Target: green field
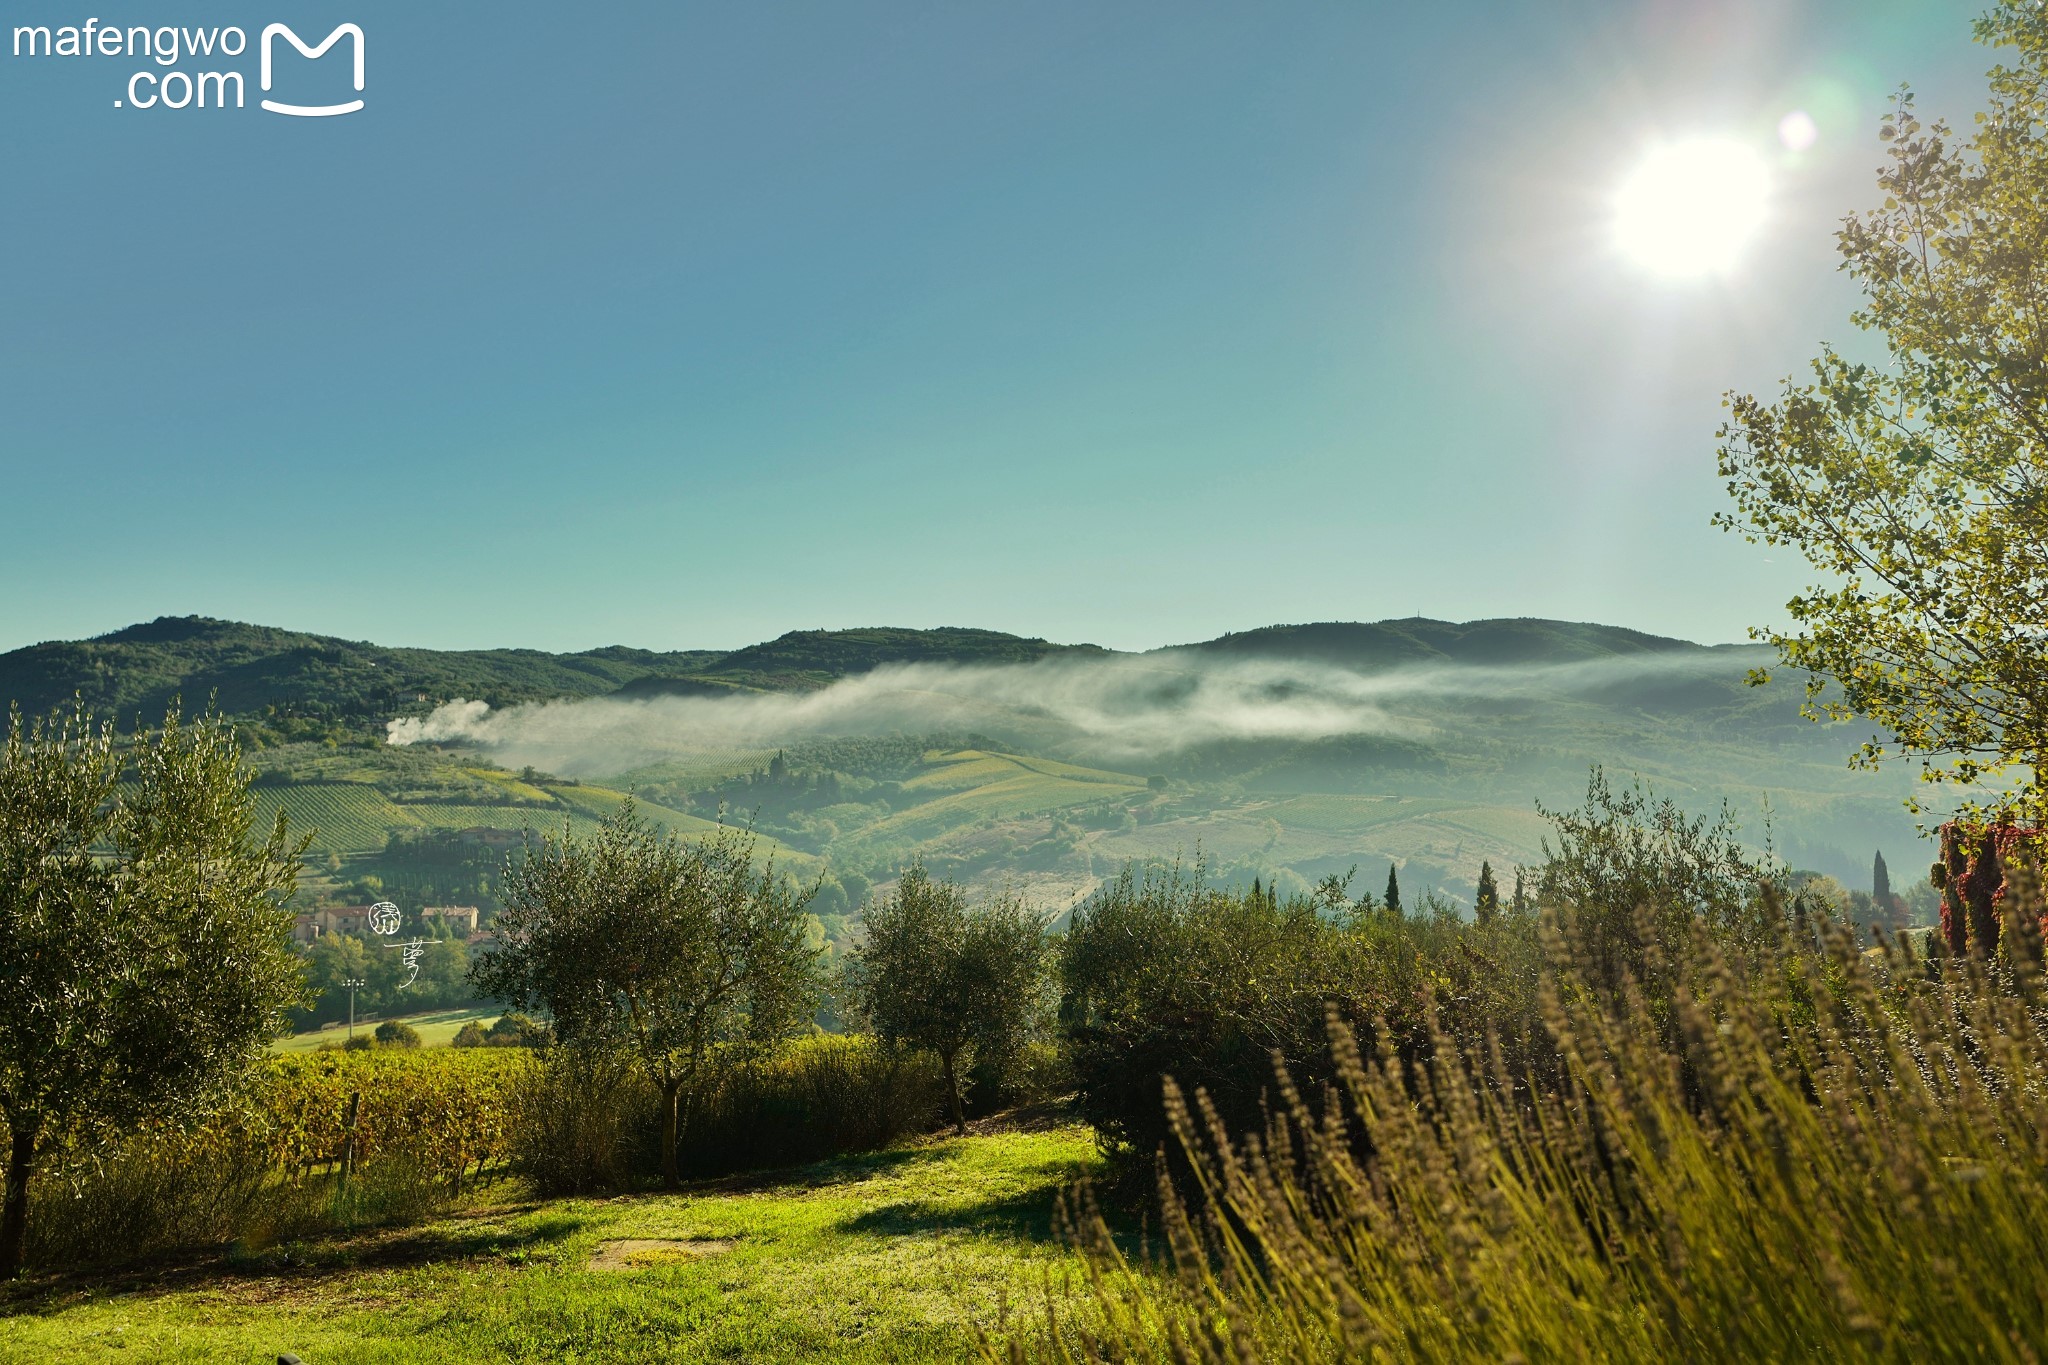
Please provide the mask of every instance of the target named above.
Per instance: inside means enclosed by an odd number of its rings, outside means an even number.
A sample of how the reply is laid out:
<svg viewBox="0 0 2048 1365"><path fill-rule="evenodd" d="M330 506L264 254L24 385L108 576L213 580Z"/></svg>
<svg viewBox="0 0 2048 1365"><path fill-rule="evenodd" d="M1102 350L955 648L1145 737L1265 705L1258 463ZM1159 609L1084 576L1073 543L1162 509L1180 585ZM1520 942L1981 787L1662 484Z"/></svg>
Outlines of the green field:
<svg viewBox="0 0 2048 1365"><path fill-rule="evenodd" d="M363 783L335 782L257 789L258 819L266 824L282 809L295 832L314 834L313 852L351 853L381 850L390 831L408 829L488 827L552 834L566 825L577 835L587 834L624 799L624 794L587 788L566 789L569 794L543 805L477 805L446 802L396 802L377 788ZM641 811L652 822L685 833L701 833L713 829L713 822L642 802Z"/></svg>
<svg viewBox="0 0 2048 1365"><path fill-rule="evenodd" d="M904 791L928 798L875 824L867 833L887 839L920 842L976 820L1005 819L1143 793L1142 782L1046 762L969 751L935 758L931 770L904 783ZM1088 776L1072 776L1074 771L1089 772Z"/></svg>
<svg viewBox="0 0 2048 1365"><path fill-rule="evenodd" d="M627 799L627 793L595 786L563 786L544 791L514 781L509 787L541 795L546 802L494 805L433 801L394 801L384 790L365 782L310 782L287 786L261 786L255 791L259 826L268 824L282 809L294 834L312 833L311 853L361 854L382 850L390 833L407 830L489 828L552 834L566 827L575 835L586 836ZM642 800L637 803L641 816L658 826L690 837L710 833L717 823ZM810 858L764 837L763 850L794 866L808 865ZM485 770L464 769L481 777L501 776Z"/></svg>
<svg viewBox="0 0 2048 1365"><path fill-rule="evenodd" d="M939 1361L972 1359L976 1331L1041 1311L1047 1291L1065 1296L1075 1285L1080 1262L1051 1232L1058 1189L1097 1165L1092 1133L1070 1125L921 1142L771 1176L715 1181L672 1195L533 1203L509 1181L486 1188L472 1208L422 1227L250 1250L113 1275L44 1277L0 1292L0 1361L271 1362L288 1350L312 1365L431 1365L435 1362L878 1361Z"/></svg>
<svg viewBox="0 0 2048 1365"><path fill-rule="evenodd" d="M468 1009L436 1011L396 1017L420 1034L423 1047L449 1046L464 1023L474 1021L487 1030L503 1012L494 1006ZM349 1034L344 1024L296 1033L276 1041L271 1046L272 1052L285 1053L313 1051L325 1045L343 1043ZM357 1032L371 1033L380 1019L358 1018Z"/></svg>

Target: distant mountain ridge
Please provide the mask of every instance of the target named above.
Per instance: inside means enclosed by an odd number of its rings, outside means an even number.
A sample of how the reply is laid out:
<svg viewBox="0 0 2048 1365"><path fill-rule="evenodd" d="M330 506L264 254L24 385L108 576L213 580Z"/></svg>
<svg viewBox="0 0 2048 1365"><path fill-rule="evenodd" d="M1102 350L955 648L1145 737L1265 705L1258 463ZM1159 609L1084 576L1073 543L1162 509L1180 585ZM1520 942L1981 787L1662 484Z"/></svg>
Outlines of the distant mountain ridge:
<svg viewBox="0 0 2048 1365"><path fill-rule="evenodd" d="M1264 627L1172 649L1205 653L1313 660L1369 670L1437 664L1500 666L1572 662L1636 655L1680 653L1715 648L1620 627L1534 618L1501 618L1459 623L1416 617L1370 623L1332 622Z"/></svg>
<svg viewBox="0 0 2048 1365"><path fill-rule="evenodd" d="M396 647L196 616L158 618L90 639L41 643L0 654L0 696L35 715L77 697L100 714L152 718L180 696L190 711L214 699L225 713L239 716L288 715L352 725L373 724L462 696L497 706L560 698L809 689L894 663L1013 664L1058 656L1107 657L1116 651L974 628L803 630L736 650L649 651L620 645L566 654L515 648L453 651ZM1456 623L1410 618L1372 623L1333 622L1265 627L1159 651L1313 660L1366 670L1430 664L1536 664L1709 649L1689 642L1604 625L1521 618Z"/></svg>

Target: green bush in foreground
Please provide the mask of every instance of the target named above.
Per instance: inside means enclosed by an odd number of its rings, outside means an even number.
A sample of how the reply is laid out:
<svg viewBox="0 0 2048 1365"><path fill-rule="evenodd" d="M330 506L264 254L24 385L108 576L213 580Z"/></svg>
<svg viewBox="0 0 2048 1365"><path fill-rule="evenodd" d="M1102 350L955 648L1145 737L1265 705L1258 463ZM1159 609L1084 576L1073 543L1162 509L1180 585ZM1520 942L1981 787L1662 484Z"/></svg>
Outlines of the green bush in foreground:
<svg viewBox="0 0 2048 1365"><path fill-rule="evenodd" d="M819 1035L787 1045L771 1058L746 1060L720 1070L693 1110L681 1151L686 1168L699 1175L807 1163L831 1156L882 1148L903 1137L933 1131L945 1110L946 1084L938 1062L928 1054L905 1053L865 1036Z"/></svg>
<svg viewBox="0 0 2048 1365"><path fill-rule="evenodd" d="M1533 1089L1497 1048L1440 1034L1427 1060L1405 1060L1389 1047L1361 1056L1351 1029L1333 1021L1338 1081L1314 1098L1283 1084L1264 1134L1234 1137L1204 1097L1168 1091L1172 1125L1197 1175L1191 1195L1163 1181L1164 1224L1178 1276L1171 1291L1127 1265L1098 1221L1080 1222L1102 1311L1045 1348L1064 1359L1205 1361L1446 1360L2036 1360L2048 1345L2048 1302L2040 1272L2048 1242L2048 1007L2032 895L2006 928L2019 942L2008 960L1928 963L1860 954L1841 936L1822 953L1787 943L1754 972L1731 967L1704 930L1694 938L1700 981L1674 990L1675 1043L1644 1023L1641 995L1595 988L1600 961L1550 935L1560 966L1541 991L1541 1016L1564 1067L1555 1087Z"/></svg>

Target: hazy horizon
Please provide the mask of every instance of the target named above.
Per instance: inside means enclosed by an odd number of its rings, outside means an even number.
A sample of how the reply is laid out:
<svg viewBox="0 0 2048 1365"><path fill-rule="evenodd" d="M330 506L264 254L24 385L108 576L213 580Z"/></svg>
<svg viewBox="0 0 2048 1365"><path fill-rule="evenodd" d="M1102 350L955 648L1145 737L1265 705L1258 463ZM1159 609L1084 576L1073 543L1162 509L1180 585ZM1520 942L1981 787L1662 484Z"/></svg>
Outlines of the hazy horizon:
<svg viewBox="0 0 2048 1365"><path fill-rule="evenodd" d="M1305 620L1273 619L1234 625L1209 636L1159 640L1151 643L1118 644L1099 639L1065 639L1030 627L1007 628L978 621L948 620L925 623L867 620L829 625L791 625L754 638L715 643L694 641L654 644L632 639L607 639L586 644L546 649L550 653L568 654L620 647L662 652L681 651L730 652L774 641L786 635L820 631L828 633L881 629L937 630L946 629L983 629L1068 647L1098 647L1118 654L1137 655L1156 653L1265 629L1329 625L1393 625L1415 621L1465 627L1492 622L1524 620L1615 628L1710 649L1749 648L1755 643L1746 639L1700 640L1628 622L1531 616L1483 615L1460 620L1412 615L1394 617ZM507 639L482 644L448 645L431 640L349 635L285 620L243 620L232 623L281 630L391 648L463 651L543 648L523 639ZM161 619L199 618L229 620L200 612L169 612L75 635L0 643L0 653L40 645L101 639Z"/></svg>

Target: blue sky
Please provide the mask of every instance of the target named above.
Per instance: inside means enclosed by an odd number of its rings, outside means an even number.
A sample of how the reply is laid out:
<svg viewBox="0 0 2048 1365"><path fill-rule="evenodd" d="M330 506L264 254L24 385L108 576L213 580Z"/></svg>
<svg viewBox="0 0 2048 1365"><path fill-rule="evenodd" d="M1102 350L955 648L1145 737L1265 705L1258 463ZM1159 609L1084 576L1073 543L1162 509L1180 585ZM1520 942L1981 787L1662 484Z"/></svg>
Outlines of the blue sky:
<svg viewBox="0 0 2048 1365"><path fill-rule="evenodd" d="M0 647L97 633L161 614L203 613L402 645L719 647L821 626L961 624L1140 648L1281 621L1544 614L1721 641L1777 616L1799 566L1714 531L1713 435L1723 388L1770 386L1848 328L1853 295L1833 269L1832 222L1870 199L1878 113L1900 80L1965 124L1992 56L1968 40L1973 6L1946 3L1202 4L333 4L188 0L97 9L101 25L293 26L311 41L344 20L365 29L365 109L341 119L285 119L256 110L256 54L179 65L247 73L248 110L117 110L134 58L0 57L0 489ZM1774 165L1773 215L1735 273L1709 282L1660 282L1616 255L1608 228L1612 191L1650 143L1697 132L1751 141ZM346 86L344 58L279 63L314 101ZM6 25L78 23L93 7L17 0ZM1798 156L1778 147L1778 119L1807 109L1821 137Z"/></svg>

